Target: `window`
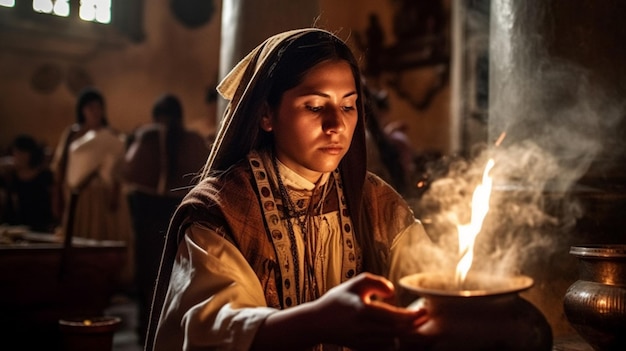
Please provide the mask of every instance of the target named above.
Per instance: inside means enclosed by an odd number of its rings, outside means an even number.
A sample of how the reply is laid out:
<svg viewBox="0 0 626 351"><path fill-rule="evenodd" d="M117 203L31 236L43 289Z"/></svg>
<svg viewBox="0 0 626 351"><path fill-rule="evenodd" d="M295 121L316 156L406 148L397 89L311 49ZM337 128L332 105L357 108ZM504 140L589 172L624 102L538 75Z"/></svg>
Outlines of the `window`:
<svg viewBox="0 0 626 351"><path fill-rule="evenodd" d="M51 14L63 17L68 17L70 11L69 0L34 0L32 6L34 11L42 13Z"/></svg>
<svg viewBox="0 0 626 351"><path fill-rule="evenodd" d="M93 21L101 23L111 23L111 0L84 0L80 2L80 6L79 15L81 19L88 21Z"/></svg>
<svg viewBox="0 0 626 351"><path fill-rule="evenodd" d="M144 0L20 0L0 0L0 28L11 28L11 36L31 34L35 37L40 37L43 32L47 38L56 36L65 40L92 38L117 43L124 37L138 43L144 39L143 24L143 14ZM15 39L19 42L24 42L20 39Z"/></svg>
<svg viewBox="0 0 626 351"><path fill-rule="evenodd" d="M80 19L87 21L102 23L106 24L111 22L111 0L80 0L78 3L78 15ZM54 15L62 17L66 17L70 16L73 8L70 0L34 0L32 4L32 8L36 12ZM72 1L73 3L77 1Z"/></svg>

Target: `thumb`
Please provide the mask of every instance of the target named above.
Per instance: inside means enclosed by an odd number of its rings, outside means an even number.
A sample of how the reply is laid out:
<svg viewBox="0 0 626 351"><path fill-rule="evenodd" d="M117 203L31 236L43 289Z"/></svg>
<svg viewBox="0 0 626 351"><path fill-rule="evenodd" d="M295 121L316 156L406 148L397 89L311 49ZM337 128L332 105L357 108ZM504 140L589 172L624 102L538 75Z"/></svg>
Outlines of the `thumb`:
<svg viewBox="0 0 626 351"><path fill-rule="evenodd" d="M393 284L390 281L383 277L369 273L363 273L358 276L355 279L354 291L361 296L366 303L382 298L385 299L393 296L395 291Z"/></svg>

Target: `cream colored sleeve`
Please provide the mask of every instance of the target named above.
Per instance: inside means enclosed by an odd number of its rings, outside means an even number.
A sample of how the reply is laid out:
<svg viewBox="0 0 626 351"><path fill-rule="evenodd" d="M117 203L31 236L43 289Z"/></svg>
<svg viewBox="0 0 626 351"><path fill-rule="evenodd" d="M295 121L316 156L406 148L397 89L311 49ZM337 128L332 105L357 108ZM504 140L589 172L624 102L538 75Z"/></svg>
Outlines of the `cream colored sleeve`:
<svg viewBox="0 0 626 351"><path fill-rule="evenodd" d="M198 225L193 225L188 229L182 242L180 243L156 337L156 350L248 350L254 338L255 333L266 317L277 310L266 306L263 290L254 272L234 245L214 231Z"/></svg>

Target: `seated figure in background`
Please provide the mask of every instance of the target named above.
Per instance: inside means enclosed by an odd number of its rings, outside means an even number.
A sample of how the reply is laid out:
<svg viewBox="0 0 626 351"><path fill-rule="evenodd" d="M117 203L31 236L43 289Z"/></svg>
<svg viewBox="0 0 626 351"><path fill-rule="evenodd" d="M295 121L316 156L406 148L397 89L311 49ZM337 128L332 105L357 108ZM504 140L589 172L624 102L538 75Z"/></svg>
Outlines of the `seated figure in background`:
<svg viewBox="0 0 626 351"><path fill-rule="evenodd" d="M185 129L183 122L183 109L180 100L172 94L165 94L155 101L152 112L152 122L141 127L136 131L126 154L124 172L127 189L127 196L134 231L136 253L135 272L139 306L139 332L142 337L145 332L154 282L155 282L166 230L173 212L192 184L195 176L200 172L208 155L208 147L204 138L198 133Z"/></svg>
<svg viewBox="0 0 626 351"><path fill-rule="evenodd" d="M46 161L44 148L30 135L22 134L15 138L10 147L10 153L0 175L0 187L2 191L2 203L0 207L0 222L12 225L23 225L36 232L52 232L55 226L55 222L52 213L51 199L53 182L53 175Z"/></svg>

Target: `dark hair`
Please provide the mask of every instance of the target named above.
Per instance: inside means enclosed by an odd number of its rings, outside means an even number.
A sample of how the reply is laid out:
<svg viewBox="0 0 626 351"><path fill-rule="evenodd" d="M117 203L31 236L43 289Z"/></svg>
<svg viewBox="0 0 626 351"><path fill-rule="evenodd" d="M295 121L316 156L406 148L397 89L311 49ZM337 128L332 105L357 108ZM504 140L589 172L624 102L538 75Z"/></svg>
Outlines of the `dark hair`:
<svg viewBox="0 0 626 351"><path fill-rule="evenodd" d="M152 110L152 115L153 119L162 116L168 117L166 120L178 123L182 122L183 110L182 105L180 101L176 96L172 94L166 93L159 98L155 103Z"/></svg>
<svg viewBox="0 0 626 351"><path fill-rule="evenodd" d="M76 107L76 120L78 124L82 125L85 121L85 117L82 111L85 105L93 101L98 101L104 108L105 104L105 101L103 96L97 89L93 88L84 88L79 94ZM102 120L102 125L109 125L105 114Z"/></svg>
<svg viewBox="0 0 626 351"><path fill-rule="evenodd" d="M306 74L311 68L324 61L339 60L347 61L350 65L355 78L359 76L359 71L358 64L352 53L345 43L338 38L323 32L312 32L301 36L292 42L289 49L282 52L276 65L269 70L268 77L272 81L267 100L271 108L277 107L284 92L300 84Z"/></svg>
<svg viewBox="0 0 626 351"><path fill-rule="evenodd" d="M42 165L45 159L45 155L44 148L32 137L28 135L23 134L16 137L13 141L11 145L11 150L18 150L23 152L27 152L30 156L29 161L29 167L34 168L38 167Z"/></svg>
<svg viewBox="0 0 626 351"><path fill-rule="evenodd" d="M154 121L163 121L166 125L166 150L168 162L168 174L170 177L174 175L178 168L177 160L178 150L180 146L180 140L182 139L184 130L183 125L183 107L178 97L170 93L166 93L157 99L152 110L152 116ZM163 119L158 117L166 117Z"/></svg>

